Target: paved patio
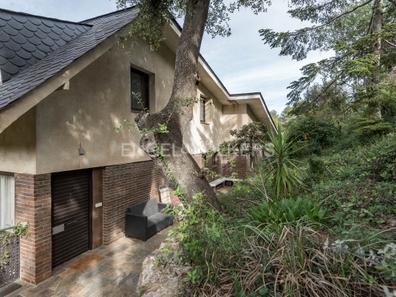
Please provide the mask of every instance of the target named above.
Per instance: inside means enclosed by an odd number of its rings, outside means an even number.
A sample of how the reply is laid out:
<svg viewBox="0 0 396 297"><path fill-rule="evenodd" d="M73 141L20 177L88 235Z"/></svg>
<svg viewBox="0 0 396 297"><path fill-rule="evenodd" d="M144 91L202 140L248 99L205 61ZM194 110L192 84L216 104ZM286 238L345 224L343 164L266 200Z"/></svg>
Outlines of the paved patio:
<svg viewBox="0 0 396 297"><path fill-rule="evenodd" d="M76 296L80 297L123 296L137 296L136 290L139 277L145 257L157 249L165 238L169 228L168 228L150 239L146 242L125 238L121 239L110 245L101 247L97 249L87 252L54 270L53 276L37 286L20 282L24 286L8 296L19 297L45 297L50 296L63 297Z"/></svg>

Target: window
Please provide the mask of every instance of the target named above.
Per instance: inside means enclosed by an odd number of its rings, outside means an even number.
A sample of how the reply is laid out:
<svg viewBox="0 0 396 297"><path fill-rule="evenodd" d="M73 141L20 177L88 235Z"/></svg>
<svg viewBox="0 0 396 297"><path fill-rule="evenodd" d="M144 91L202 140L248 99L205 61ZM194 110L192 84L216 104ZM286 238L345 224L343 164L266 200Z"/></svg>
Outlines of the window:
<svg viewBox="0 0 396 297"><path fill-rule="evenodd" d="M14 176L10 175L5 175L1 174L0 177L0 229L9 227L15 225L15 183Z"/></svg>
<svg viewBox="0 0 396 297"><path fill-rule="evenodd" d="M149 75L140 71L135 69L131 69L131 111L137 112L149 109Z"/></svg>
<svg viewBox="0 0 396 297"><path fill-rule="evenodd" d="M212 116L213 110L212 112L213 106L213 101L212 99L208 99L204 97L201 96L200 101L200 122L206 124L210 123L212 120Z"/></svg>
<svg viewBox="0 0 396 297"><path fill-rule="evenodd" d="M206 113L206 109L207 99L203 97L201 97L200 100L200 119L201 123L206 123L207 117Z"/></svg>
<svg viewBox="0 0 396 297"><path fill-rule="evenodd" d="M215 152L212 157L212 166L217 166L218 164L218 152Z"/></svg>

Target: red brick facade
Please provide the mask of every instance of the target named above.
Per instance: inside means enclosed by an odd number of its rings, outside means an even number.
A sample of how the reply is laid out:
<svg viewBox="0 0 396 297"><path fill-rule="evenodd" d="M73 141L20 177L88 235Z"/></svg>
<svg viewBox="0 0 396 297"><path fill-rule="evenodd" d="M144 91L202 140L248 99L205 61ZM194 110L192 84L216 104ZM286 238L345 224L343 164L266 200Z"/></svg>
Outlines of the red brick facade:
<svg viewBox="0 0 396 297"><path fill-rule="evenodd" d="M238 178L245 178L248 176L250 169L250 157L246 155L230 155L232 156L221 157L217 158L219 159L218 163L219 163L218 167L220 175L223 176L234 176Z"/></svg>
<svg viewBox="0 0 396 297"><path fill-rule="evenodd" d="M247 155L227 155L223 156L216 154L213 158L213 156L209 157L205 160L201 154L192 155L195 161L202 170L205 167L209 169L212 172L206 176L209 180L213 180L219 177L232 176L239 178L245 178L251 173L250 166L250 157ZM212 176L215 174L217 176Z"/></svg>
<svg viewBox="0 0 396 297"><path fill-rule="evenodd" d="M16 209L16 220L19 222L25 222L29 223L27 235L21 238L20 243L20 277L25 281L36 284L52 275L51 255L51 181L50 174L38 175L16 174L15 177Z"/></svg>
<svg viewBox="0 0 396 297"><path fill-rule="evenodd" d="M151 161L147 161L106 167L103 171L103 240L104 244L109 244L124 236L125 222L125 215L126 209L130 206L147 200L151 198L159 200L159 188L164 184L165 180L160 169Z"/></svg>
<svg viewBox="0 0 396 297"><path fill-rule="evenodd" d="M51 246L52 238L51 211L51 174L37 175L15 174L16 188L16 221L21 222L27 222L29 226L27 235L20 239L20 277L25 281L36 284L44 280L52 275L52 250ZM124 236L125 212L128 206L144 201L150 198L159 200L159 188L166 183L160 169L151 161L112 166L103 168L103 243L108 244Z"/></svg>

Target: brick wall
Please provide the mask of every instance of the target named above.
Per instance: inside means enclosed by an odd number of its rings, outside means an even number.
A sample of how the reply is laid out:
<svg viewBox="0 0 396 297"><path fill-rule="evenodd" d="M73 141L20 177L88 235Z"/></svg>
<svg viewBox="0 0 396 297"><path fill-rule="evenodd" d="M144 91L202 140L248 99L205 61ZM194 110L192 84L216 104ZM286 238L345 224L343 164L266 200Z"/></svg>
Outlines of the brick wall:
<svg viewBox="0 0 396 297"><path fill-rule="evenodd" d="M223 176L235 176L238 178L245 178L249 175L250 171L250 157L247 155L232 155L230 156L224 156L220 158L219 165L219 173Z"/></svg>
<svg viewBox="0 0 396 297"><path fill-rule="evenodd" d="M218 154L214 156L209 157L205 161L200 153L196 155L192 155L194 159L198 165L201 169L205 167L209 169L212 173L207 175L208 180L213 180L219 177L228 176L234 176L240 178L245 178L251 173L250 166L250 156L246 155L220 155ZM217 176L213 176L213 173L217 173Z"/></svg>
<svg viewBox="0 0 396 297"><path fill-rule="evenodd" d="M36 284L51 276L52 272L51 249L51 181L50 174L39 175L15 174L16 212L16 220L19 222L27 222L29 225L27 235L21 238L20 243L20 277L25 281Z"/></svg>
<svg viewBox="0 0 396 297"><path fill-rule="evenodd" d="M104 244L109 244L124 236L125 222L125 214L126 210L129 206L143 202L150 198L159 199L159 187L164 185L165 181L160 169L150 160L145 162L141 162L112 166L104 168L103 173L103 240Z"/></svg>

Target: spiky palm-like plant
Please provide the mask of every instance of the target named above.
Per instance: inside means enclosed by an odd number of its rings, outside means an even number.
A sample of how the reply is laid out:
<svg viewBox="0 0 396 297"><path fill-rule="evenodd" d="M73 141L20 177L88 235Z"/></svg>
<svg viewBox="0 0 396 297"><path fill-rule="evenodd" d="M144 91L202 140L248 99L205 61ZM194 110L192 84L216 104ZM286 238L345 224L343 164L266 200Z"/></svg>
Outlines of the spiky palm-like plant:
<svg viewBox="0 0 396 297"><path fill-rule="evenodd" d="M273 148L272 156L267 159L265 168L268 170L266 174L268 179L277 199L287 196L294 192L299 187L303 186L302 176L302 172L299 167L297 161L292 157L296 150L295 142L288 140L284 132L282 131L281 126L278 126L278 133L270 133L270 138Z"/></svg>

